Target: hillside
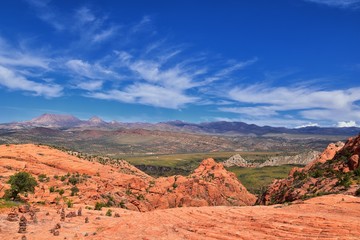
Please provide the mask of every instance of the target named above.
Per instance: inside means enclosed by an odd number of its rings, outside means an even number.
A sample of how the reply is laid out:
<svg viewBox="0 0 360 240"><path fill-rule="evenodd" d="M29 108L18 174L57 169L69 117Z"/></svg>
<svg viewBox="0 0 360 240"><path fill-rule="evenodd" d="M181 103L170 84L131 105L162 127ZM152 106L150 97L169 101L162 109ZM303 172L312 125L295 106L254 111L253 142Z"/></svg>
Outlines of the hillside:
<svg viewBox="0 0 360 240"><path fill-rule="evenodd" d="M258 201L261 204L272 204L290 202L299 199L305 199L317 196L335 193L341 193L355 195L360 195L360 191L359 187L360 183L360 170L359 165L360 143L360 134L359 136L350 138L345 144L340 143L336 144L330 144L320 156L303 168L294 168L286 179L276 180L270 185Z"/></svg>
<svg viewBox="0 0 360 240"><path fill-rule="evenodd" d="M193 206L211 206L222 205L235 206L252 205L255 201L255 196L249 193L237 179L235 175L225 170L223 166L210 159L204 160L194 172L188 176L176 176L154 179L124 161L119 160L105 165L95 161L89 161L49 147L30 144L24 145L0 145L0 170L2 177L0 181L2 185L0 195L2 196L4 191L8 186L6 182L10 176L19 171L27 171L39 179L39 185L36 189L35 193L23 198L31 202L38 202L46 204L60 204L70 201L77 204L86 204L92 207L98 202L111 206L118 206L137 211L149 211L154 209ZM74 186L79 190L75 195L71 193ZM64 194L59 194L61 190Z"/></svg>
<svg viewBox="0 0 360 240"><path fill-rule="evenodd" d="M22 206L10 209L11 204L0 200L0 218L0 239L18 239L24 236L28 239L50 239L58 237L62 239L209 239L229 240L234 239L317 239L321 238L336 239L354 239L360 235L360 225L358 218L360 211L360 198L348 195L334 194L310 199L305 201L300 199L290 204L267 206L248 206L254 204L255 196L249 193L237 179L234 174L225 170L222 164L216 162L212 159L204 159L190 176L173 176L154 179L124 161L99 158L88 158L76 152L66 152L46 146L28 144L24 145L0 145L0 195L8 188L7 179L17 171L28 171L39 181L34 194L20 196L30 204L29 208ZM346 153L350 160L345 163L341 159L334 162L340 171L351 174L357 168L356 157L360 149L360 136L348 141L343 148L333 144L317 159L304 170L310 172L312 168L331 162L331 156L341 157ZM25 216L27 220L25 233L18 233L20 216ZM282 192L281 188L272 188L274 193ZM78 192L71 194L73 187L78 188Z"/></svg>

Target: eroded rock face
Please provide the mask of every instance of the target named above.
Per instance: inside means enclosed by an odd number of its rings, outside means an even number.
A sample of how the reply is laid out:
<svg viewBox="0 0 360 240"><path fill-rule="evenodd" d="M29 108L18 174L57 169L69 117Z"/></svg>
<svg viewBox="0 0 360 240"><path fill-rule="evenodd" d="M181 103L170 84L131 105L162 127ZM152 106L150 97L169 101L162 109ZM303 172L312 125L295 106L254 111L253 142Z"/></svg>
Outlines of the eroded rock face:
<svg viewBox="0 0 360 240"><path fill-rule="evenodd" d="M62 205L67 204L59 196L60 190L64 197L78 204L95 205L98 201L112 206L118 206L131 210L144 212L152 210L185 206L203 206L226 205L241 206L254 204L255 196L249 193L233 173L229 172L220 164L211 159L205 159L194 172L188 176L174 176L156 179L149 176L125 162L115 165L105 165L92 161L88 161L59 150L45 146L39 146L31 144L20 145L0 146L0 170L4 175L0 182L7 186L6 181L8 177L19 171L27 171L37 179L40 174L46 174L48 180L40 182L35 190L35 194L28 194L25 200L29 202L43 202L47 205L53 204ZM79 192L71 195L74 184ZM59 212L61 219L65 220L65 212ZM4 192L0 192L1 197Z"/></svg>
<svg viewBox="0 0 360 240"><path fill-rule="evenodd" d="M238 166L239 167L253 167L239 154L235 154L235 155L231 157L222 163L226 167Z"/></svg>
<svg viewBox="0 0 360 240"><path fill-rule="evenodd" d="M156 179L155 186L150 188L146 197L149 201L154 203L155 208L167 208L193 206L217 206L219 205L234 206L253 205L256 199L254 195L249 193L243 185L238 180L234 174L226 170L221 163L216 163L212 158L203 160L199 167L190 175L186 177L182 176L176 176Z"/></svg>
<svg viewBox="0 0 360 240"><path fill-rule="evenodd" d="M344 193L354 195L359 187L358 174L355 170L359 169L360 138L360 134L359 136L351 138L344 144L340 142L334 144L330 144L320 156L303 168L295 168L290 171L289 175L286 179L276 180L269 186L263 195L258 198L257 203L268 205L269 204L282 203L301 199L305 199L317 196L333 193Z"/></svg>

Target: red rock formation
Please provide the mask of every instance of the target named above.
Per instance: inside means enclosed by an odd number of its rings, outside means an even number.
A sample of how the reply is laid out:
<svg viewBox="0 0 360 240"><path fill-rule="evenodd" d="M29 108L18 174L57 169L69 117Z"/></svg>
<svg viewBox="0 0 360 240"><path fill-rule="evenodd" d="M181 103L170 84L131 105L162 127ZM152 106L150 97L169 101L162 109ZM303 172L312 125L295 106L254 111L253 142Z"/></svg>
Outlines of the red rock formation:
<svg viewBox="0 0 360 240"><path fill-rule="evenodd" d="M147 211L151 210L187 206L203 206L226 205L241 206L254 204L255 196L249 193L233 173L229 172L220 164L211 159L204 160L196 170L189 176L177 176L155 179L147 175L126 162L121 162L115 166L102 164L85 160L56 149L45 146L39 146L31 144L20 145L0 146L0 171L4 177L0 179L0 183L8 187L6 180L17 171L26 171L32 174L36 179L41 174L46 174L50 181L39 182L39 186L35 190L35 194L29 194L21 197L30 202L45 202L45 204L66 204L59 197L60 189L64 192L62 196L77 204L81 203L95 206L95 202L102 202L110 206L119 206L137 211ZM77 194L71 194L73 185L69 179L76 180L76 186L79 190ZM5 187L0 194L2 196Z"/></svg>
<svg viewBox="0 0 360 240"><path fill-rule="evenodd" d="M271 204L310 198L316 196L333 193L338 193L355 194L359 187L360 179L359 180L360 171L356 170L359 168L360 140L360 134L359 136L351 138L344 144L339 143L335 144L330 144L320 156L303 168L295 168L290 171L288 178L274 181L267 189L265 193L258 199L257 203L262 204Z"/></svg>

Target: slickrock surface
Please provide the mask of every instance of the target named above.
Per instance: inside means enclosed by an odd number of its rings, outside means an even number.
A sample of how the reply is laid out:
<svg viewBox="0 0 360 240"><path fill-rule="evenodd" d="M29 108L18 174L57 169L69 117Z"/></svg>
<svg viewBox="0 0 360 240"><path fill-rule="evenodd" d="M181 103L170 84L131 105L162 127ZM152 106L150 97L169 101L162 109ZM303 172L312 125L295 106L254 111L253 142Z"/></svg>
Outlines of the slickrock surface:
<svg viewBox="0 0 360 240"><path fill-rule="evenodd" d="M119 213L121 217L109 217L105 216L106 209L99 211L83 209L83 216L66 219L59 230L59 236L54 236L51 231L58 222L58 215L55 208L41 207L38 224L28 223L26 236L28 240L67 239L107 239L111 240L120 239L153 240L164 239L190 239L194 240L211 239L227 240L234 239L335 239L358 239L360 235L360 198L347 195L328 195L304 201L296 202L290 205L231 207L222 206L216 207L202 207L178 208L152 211L143 213L121 209L113 209L113 212ZM6 240L21 239L22 234L17 233L18 229L18 222L11 222L5 221L8 209L0 211L0 239ZM86 216L90 219L88 224L83 223ZM75 210L80 206L74 206ZM49 215L44 214L49 211Z"/></svg>
<svg viewBox="0 0 360 240"><path fill-rule="evenodd" d="M41 202L45 204L54 204L65 205L69 200L76 204L87 204L93 207L98 202L114 206L120 206L127 209L141 212L167 208L193 206L214 206L218 205L235 206L253 205L257 198L247 191L233 173L227 171L222 164L216 162L212 159L205 159L195 171L190 176L176 176L154 179L124 161L111 165L104 165L94 161L89 161L48 146L40 146L32 144L0 146L0 172L2 176L0 180L0 197L9 186L6 182L10 176L19 171L26 171L33 175L38 181L39 185L35 188L35 193L22 198L30 202ZM75 184L78 191L74 192ZM42 181L38 180L42 175Z"/></svg>

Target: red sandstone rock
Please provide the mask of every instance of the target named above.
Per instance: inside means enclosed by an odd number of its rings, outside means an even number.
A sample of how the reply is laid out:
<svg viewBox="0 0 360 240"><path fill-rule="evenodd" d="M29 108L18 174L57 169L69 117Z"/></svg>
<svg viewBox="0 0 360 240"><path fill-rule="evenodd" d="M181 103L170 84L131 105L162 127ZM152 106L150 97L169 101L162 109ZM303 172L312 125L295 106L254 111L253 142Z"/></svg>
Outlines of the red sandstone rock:
<svg viewBox="0 0 360 240"><path fill-rule="evenodd" d="M360 141L360 134L359 136L351 138L344 144L340 143L334 144L330 144L320 156L303 168L293 168L290 172L288 178L274 181L267 189L265 193L256 201L260 204L269 204L280 203L313 197L318 195L342 192L342 193L355 194L355 191L359 188L358 184L352 184L352 180L345 180L345 178L351 176L353 171L359 167Z"/></svg>
<svg viewBox="0 0 360 240"><path fill-rule="evenodd" d="M39 182L39 186L35 190L35 194L28 194L27 201L32 202L45 202L45 204L66 204L56 191L50 193L49 188L65 190L63 196L78 204L83 203L94 206L96 202L108 202L108 194L116 205L120 204L129 209L137 211L146 211L169 208L189 206L213 206L217 205L240 206L254 204L256 198L246 190L233 173L229 172L220 164L211 159L204 160L196 170L190 176L174 176L155 179L138 170L134 170L133 166L124 163L117 166L103 165L97 162L92 162L70 155L65 152L45 146L39 146L31 144L0 146L0 171L4 177L0 179L0 183L6 185L6 180L17 171L27 171L36 177L41 174L46 174L49 178L49 182ZM69 174L85 175L92 176L77 184L79 191L78 196L70 196L72 185L63 185L68 180L60 181L61 177ZM5 188L0 193L1 197Z"/></svg>

